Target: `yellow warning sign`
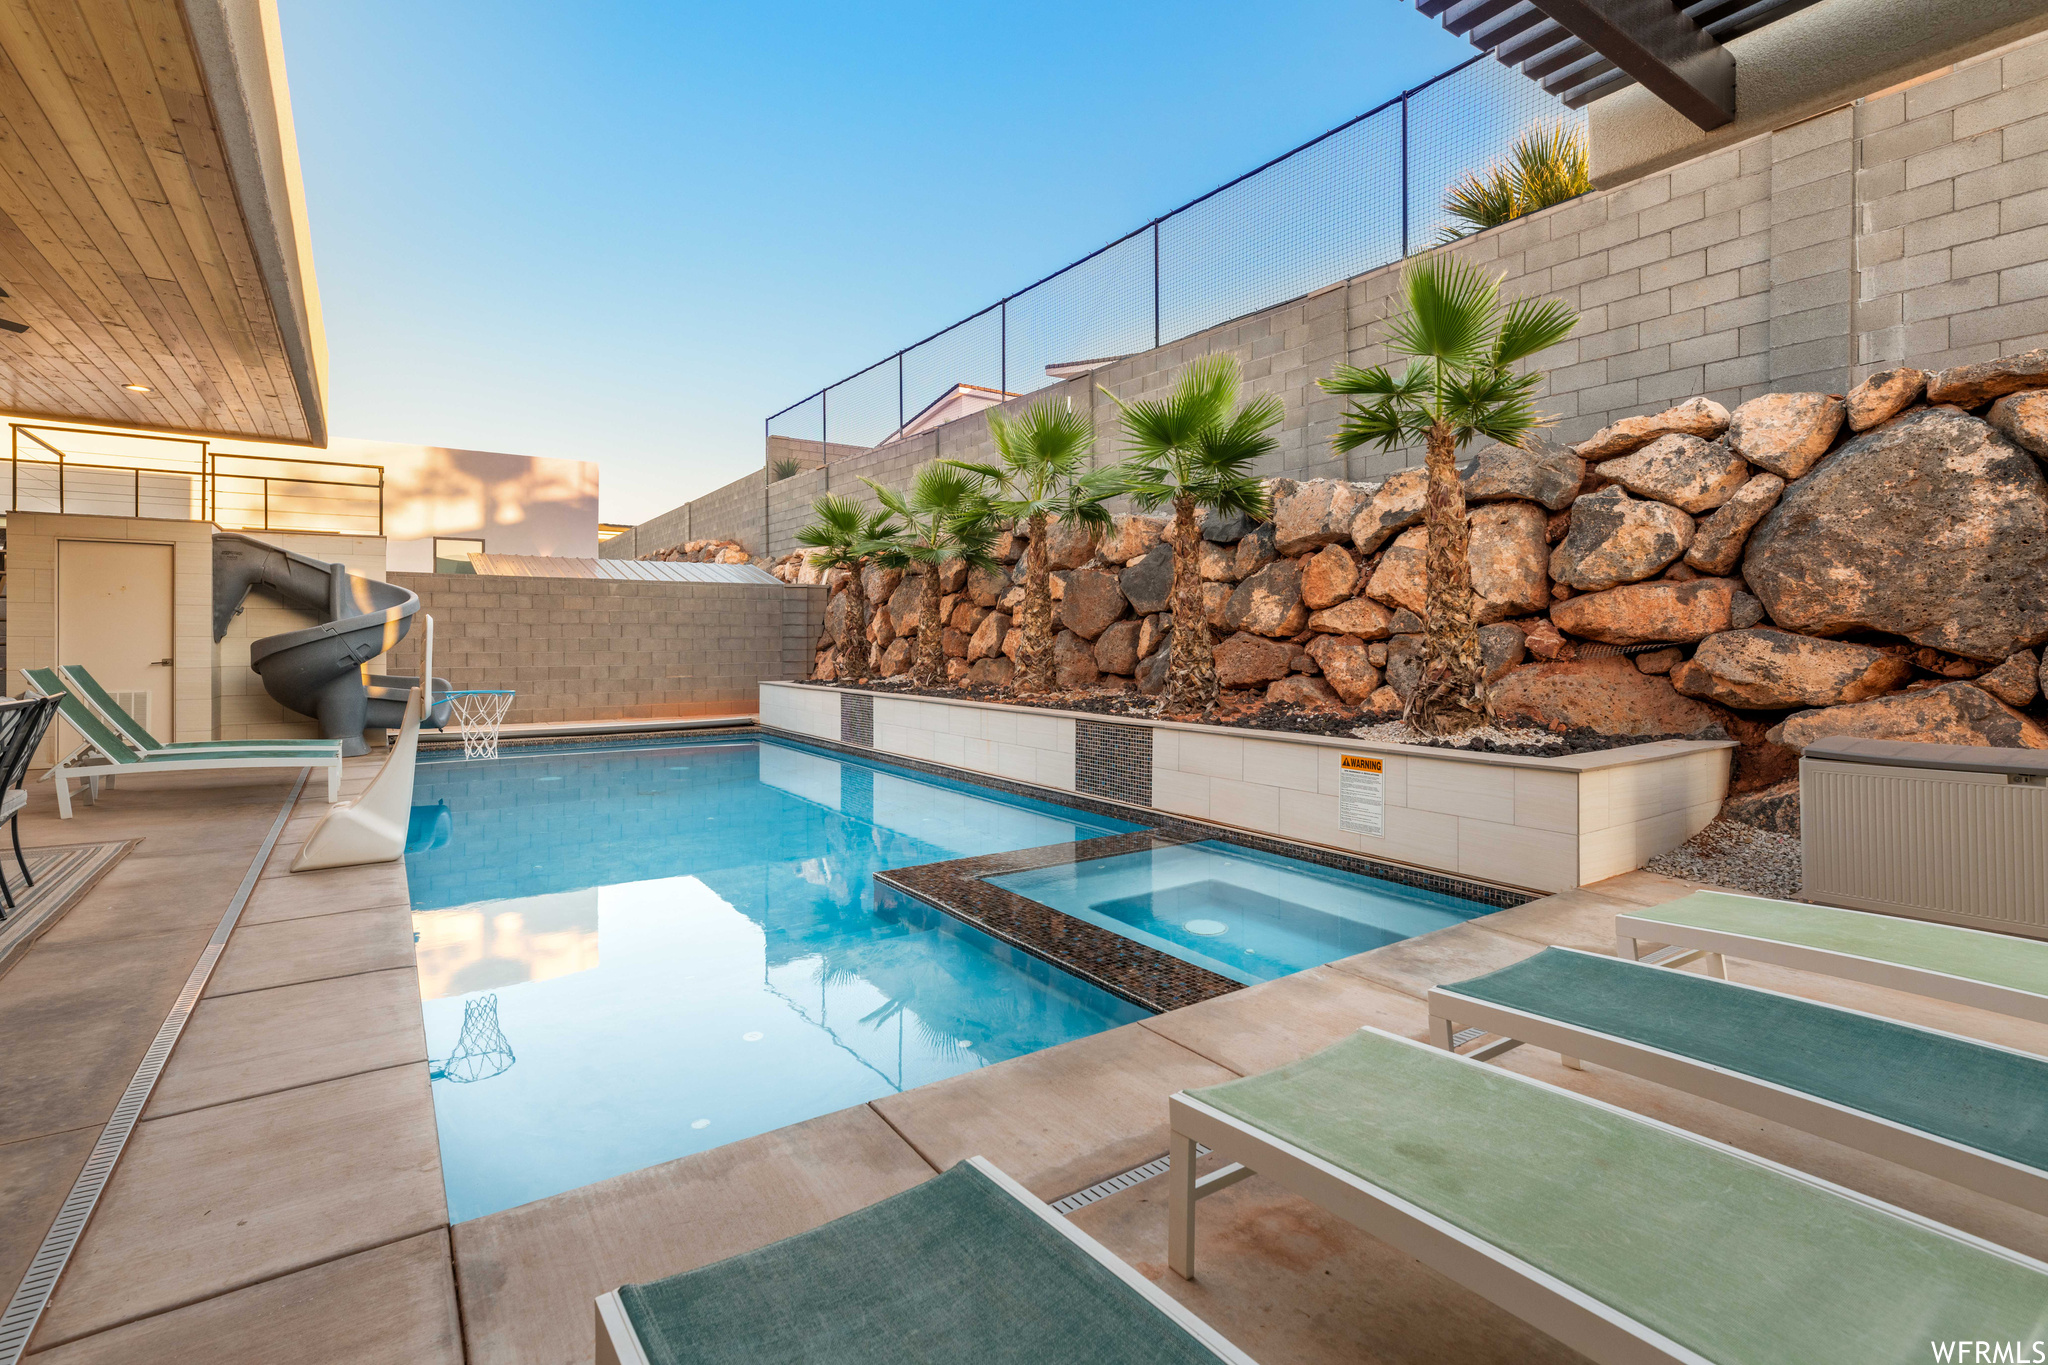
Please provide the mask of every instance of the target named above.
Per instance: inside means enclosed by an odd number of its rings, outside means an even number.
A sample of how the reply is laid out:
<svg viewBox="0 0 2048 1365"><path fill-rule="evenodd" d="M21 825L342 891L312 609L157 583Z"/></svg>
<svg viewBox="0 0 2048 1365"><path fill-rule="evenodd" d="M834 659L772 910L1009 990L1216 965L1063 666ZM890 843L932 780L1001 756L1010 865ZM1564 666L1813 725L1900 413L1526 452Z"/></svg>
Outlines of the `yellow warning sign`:
<svg viewBox="0 0 2048 1365"><path fill-rule="evenodd" d="M1341 765L1344 770L1373 773L1383 773L1383 761L1376 758L1347 754L1341 756Z"/></svg>
<svg viewBox="0 0 2048 1365"><path fill-rule="evenodd" d="M1342 754L1340 758L1339 828L1377 838L1384 836L1383 760L1360 755Z"/></svg>

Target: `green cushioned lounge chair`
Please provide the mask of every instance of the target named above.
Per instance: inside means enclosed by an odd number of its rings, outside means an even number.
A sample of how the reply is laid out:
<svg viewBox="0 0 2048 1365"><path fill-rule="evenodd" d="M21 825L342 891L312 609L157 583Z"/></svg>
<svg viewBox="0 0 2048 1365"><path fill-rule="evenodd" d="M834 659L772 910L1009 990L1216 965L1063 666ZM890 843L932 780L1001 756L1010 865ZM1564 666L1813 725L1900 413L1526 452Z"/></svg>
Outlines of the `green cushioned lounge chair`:
<svg viewBox="0 0 2048 1365"><path fill-rule="evenodd" d="M995 1365L1255 1365L1221 1335L981 1157L975 1157L914 1188L808 1232L703 1268L604 1294L596 1303L598 1365L892 1365L907 1361Z"/></svg>
<svg viewBox="0 0 2048 1365"><path fill-rule="evenodd" d="M1685 951L1657 963L1672 967L1706 953L1717 976L1726 972L1718 958L1729 956L1863 982L2048 1023L2048 942L1874 913L1716 892L1698 892L1653 908L1634 910L1615 919L1619 957L1640 959L1644 943L1671 945Z"/></svg>
<svg viewBox="0 0 2048 1365"><path fill-rule="evenodd" d="M2048 1266L1852 1191L1681 1130L1412 1040L1369 1029L1285 1068L1172 1097L1168 1262L1179 1274L1193 1275L1195 1201L1252 1171L1345 1218L1596 1361L1822 1364L1929 1360L1929 1342L2048 1340ZM1195 1178L1197 1142L1238 1165Z"/></svg>
<svg viewBox="0 0 2048 1365"><path fill-rule="evenodd" d="M2042 1213L2048 1213L2048 1058L1736 983L1555 947L1491 974L1429 991L1432 1042L1448 1051L1459 1026L1476 1026L1503 1038L1555 1050L1570 1061L1588 1060L1799 1128Z"/></svg>
<svg viewBox="0 0 2048 1365"><path fill-rule="evenodd" d="M197 753L184 750L162 750L147 755L137 754L89 708L68 691L55 692L63 719L77 731L84 743L41 775L40 780L55 780L60 819L72 818L71 783L78 780L86 785L88 802L97 800L102 782L134 773L187 772L314 767L325 770L329 805L338 799L343 766L340 744L334 741L329 749L280 748L258 741L247 747L231 744ZM50 685L37 681L38 690Z"/></svg>
<svg viewBox="0 0 2048 1365"><path fill-rule="evenodd" d="M296 738L255 741L187 741L166 743L158 740L126 711L83 665L72 664L50 669L23 670L34 688L47 696L66 690L90 707L109 727L139 753L177 752L196 755L212 751L254 748L324 753L342 742L337 740Z"/></svg>

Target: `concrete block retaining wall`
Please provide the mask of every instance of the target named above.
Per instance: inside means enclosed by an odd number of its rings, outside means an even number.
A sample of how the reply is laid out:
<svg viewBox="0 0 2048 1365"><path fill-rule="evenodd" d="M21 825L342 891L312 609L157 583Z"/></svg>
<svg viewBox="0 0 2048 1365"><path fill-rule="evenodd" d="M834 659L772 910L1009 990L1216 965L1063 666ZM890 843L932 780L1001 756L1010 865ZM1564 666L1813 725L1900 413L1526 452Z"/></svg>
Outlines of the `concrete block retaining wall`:
<svg viewBox="0 0 2048 1365"><path fill-rule="evenodd" d="M1715 817L1726 794L1732 743L1670 740L1574 757L1530 759L1310 736L1285 735L938 698L894 696L821 686L779 683L761 686L761 723L823 740L842 741L842 696L872 708L872 747L878 755L896 755L1068 791L1129 800L1132 758L1150 744L1145 804L1159 810L1432 870L1542 892L1561 891L1625 872L1687 840ZM1341 757L1367 755L1383 763L1383 835L1375 837L1342 829L1338 815ZM1122 742L1132 730L1145 732L1148 741Z"/></svg>

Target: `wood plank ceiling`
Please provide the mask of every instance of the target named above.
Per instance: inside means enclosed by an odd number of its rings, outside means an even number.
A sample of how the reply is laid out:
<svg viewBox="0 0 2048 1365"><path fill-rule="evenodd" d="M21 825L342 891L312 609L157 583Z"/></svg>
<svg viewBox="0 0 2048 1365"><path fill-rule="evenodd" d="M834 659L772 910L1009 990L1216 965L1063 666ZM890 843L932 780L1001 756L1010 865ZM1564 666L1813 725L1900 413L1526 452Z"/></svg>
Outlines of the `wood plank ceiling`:
<svg viewBox="0 0 2048 1365"><path fill-rule="evenodd" d="M276 310L264 283L190 34L176 0L0 0L0 290L0 321L26 325L24 332L0 326L0 407L19 414L285 441L317 440L288 361Z"/></svg>

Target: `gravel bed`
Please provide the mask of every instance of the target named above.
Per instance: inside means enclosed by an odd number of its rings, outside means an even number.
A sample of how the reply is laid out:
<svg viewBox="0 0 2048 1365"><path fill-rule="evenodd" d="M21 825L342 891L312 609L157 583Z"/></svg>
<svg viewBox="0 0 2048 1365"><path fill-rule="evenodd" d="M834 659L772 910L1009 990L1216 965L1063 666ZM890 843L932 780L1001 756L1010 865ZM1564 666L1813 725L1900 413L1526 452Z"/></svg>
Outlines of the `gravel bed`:
<svg viewBox="0 0 2048 1365"><path fill-rule="evenodd" d="M1724 819L1716 819L1684 844L1645 863L1645 870L1671 877L1710 884L1745 893L1781 899L1797 899L1802 887L1800 838L1761 830Z"/></svg>

